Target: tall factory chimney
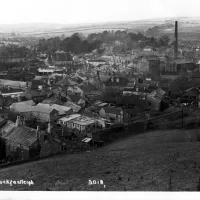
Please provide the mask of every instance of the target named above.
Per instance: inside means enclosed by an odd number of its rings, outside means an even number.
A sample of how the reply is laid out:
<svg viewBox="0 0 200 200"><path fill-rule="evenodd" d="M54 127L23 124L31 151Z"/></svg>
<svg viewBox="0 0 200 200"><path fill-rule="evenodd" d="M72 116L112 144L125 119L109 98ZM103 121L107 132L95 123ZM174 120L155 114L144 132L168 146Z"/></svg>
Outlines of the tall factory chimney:
<svg viewBox="0 0 200 200"><path fill-rule="evenodd" d="M174 50L174 58L177 58L178 56L178 23L179 22L175 21L175 37Z"/></svg>

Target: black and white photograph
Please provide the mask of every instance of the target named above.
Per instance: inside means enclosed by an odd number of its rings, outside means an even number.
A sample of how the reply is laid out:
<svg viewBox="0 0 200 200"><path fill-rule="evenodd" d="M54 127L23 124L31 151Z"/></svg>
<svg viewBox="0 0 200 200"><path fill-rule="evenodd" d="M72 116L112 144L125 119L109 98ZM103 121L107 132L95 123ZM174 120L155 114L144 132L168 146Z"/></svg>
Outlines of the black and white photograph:
<svg viewBox="0 0 200 200"><path fill-rule="evenodd" d="M107 194L112 191L115 196L132 192L134 199L134 192L200 192L200 6L200 1L196 0L74 0L1 0L0 5L1 9L0 14L0 192L43 192L48 195L59 194L64 198L82 191L87 192L89 198L90 192L98 192L96 196L102 193Z"/></svg>

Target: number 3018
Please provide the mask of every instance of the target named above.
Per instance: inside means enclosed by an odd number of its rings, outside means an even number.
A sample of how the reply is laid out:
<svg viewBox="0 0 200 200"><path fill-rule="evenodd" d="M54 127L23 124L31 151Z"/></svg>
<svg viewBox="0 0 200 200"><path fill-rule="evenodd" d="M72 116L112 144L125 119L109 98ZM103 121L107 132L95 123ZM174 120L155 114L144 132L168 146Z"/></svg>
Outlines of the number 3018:
<svg viewBox="0 0 200 200"><path fill-rule="evenodd" d="M88 180L88 184L91 185L100 185L98 184L102 185L104 184L103 181L103 180Z"/></svg>

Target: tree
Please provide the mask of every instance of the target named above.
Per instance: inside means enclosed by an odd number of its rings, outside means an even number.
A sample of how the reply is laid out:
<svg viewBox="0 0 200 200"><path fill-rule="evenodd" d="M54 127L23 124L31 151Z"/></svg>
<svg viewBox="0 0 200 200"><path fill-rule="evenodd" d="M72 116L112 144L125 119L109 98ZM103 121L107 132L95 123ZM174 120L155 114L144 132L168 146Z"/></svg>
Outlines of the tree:
<svg viewBox="0 0 200 200"><path fill-rule="evenodd" d="M4 62L8 61L8 60L10 56L9 51L8 53L7 49L2 49L0 53L1 60Z"/></svg>
<svg viewBox="0 0 200 200"><path fill-rule="evenodd" d="M84 40L82 43L81 52L86 53L87 53L89 49L89 45L87 40Z"/></svg>
<svg viewBox="0 0 200 200"><path fill-rule="evenodd" d="M179 77L175 79L175 80L170 83L170 91L179 92L177 91L182 91L188 89L193 86L193 82L190 82L188 78L188 77L183 76L179 76Z"/></svg>
<svg viewBox="0 0 200 200"><path fill-rule="evenodd" d="M62 40L66 39L65 38L65 34L62 34L60 38Z"/></svg>
<svg viewBox="0 0 200 200"><path fill-rule="evenodd" d="M158 42L160 46L168 46L169 42L169 37L165 35L163 36L161 38L160 37Z"/></svg>

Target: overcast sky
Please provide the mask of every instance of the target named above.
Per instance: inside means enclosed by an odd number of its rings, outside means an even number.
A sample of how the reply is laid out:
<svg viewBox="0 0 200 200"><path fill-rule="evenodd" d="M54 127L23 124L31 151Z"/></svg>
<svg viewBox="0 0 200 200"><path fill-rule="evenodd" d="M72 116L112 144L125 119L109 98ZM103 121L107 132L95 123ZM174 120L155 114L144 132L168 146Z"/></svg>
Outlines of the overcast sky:
<svg viewBox="0 0 200 200"><path fill-rule="evenodd" d="M138 20L142 19L166 17L176 17L181 16L196 17L200 16L200 0L1 0L0 24L33 23L45 23L43 22L67 24L86 23L125 21Z"/></svg>

